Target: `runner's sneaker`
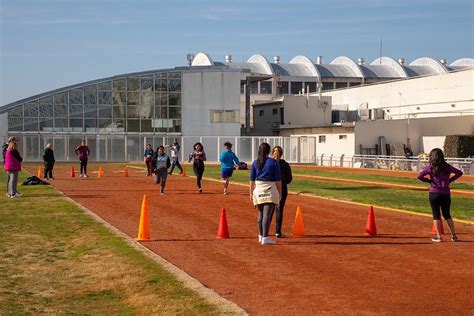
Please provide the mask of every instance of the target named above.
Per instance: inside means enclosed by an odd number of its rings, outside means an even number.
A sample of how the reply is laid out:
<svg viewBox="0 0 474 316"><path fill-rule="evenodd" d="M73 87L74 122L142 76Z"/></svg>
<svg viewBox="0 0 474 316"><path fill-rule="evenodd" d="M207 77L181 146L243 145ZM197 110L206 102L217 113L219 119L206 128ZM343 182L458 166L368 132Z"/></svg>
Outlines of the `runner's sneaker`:
<svg viewBox="0 0 474 316"><path fill-rule="evenodd" d="M272 245L276 244L276 241L273 240L269 237L262 237L262 239L261 244L264 245Z"/></svg>
<svg viewBox="0 0 474 316"><path fill-rule="evenodd" d="M439 236L435 236L430 239L434 242L442 242L442 237L441 236L437 237Z"/></svg>
<svg viewBox="0 0 474 316"><path fill-rule="evenodd" d="M282 233L278 233L274 235L278 238L286 238L288 237L284 234Z"/></svg>
<svg viewBox="0 0 474 316"><path fill-rule="evenodd" d="M21 193L17 191L15 195L15 196L20 197L22 196L22 193Z"/></svg>
<svg viewBox="0 0 474 316"><path fill-rule="evenodd" d="M227 190L225 189L223 194L226 195L228 194Z"/></svg>
<svg viewBox="0 0 474 316"><path fill-rule="evenodd" d="M199 190L199 193L202 193L202 188L199 188L198 192Z"/></svg>
<svg viewBox="0 0 474 316"><path fill-rule="evenodd" d="M17 193L16 195L11 195L10 197L11 199L18 198L19 197Z"/></svg>
<svg viewBox="0 0 474 316"><path fill-rule="evenodd" d="M451 240L451 241L456 242L460 241L459 240L459 237L458 239L457 235L452 235Z"/></svg>

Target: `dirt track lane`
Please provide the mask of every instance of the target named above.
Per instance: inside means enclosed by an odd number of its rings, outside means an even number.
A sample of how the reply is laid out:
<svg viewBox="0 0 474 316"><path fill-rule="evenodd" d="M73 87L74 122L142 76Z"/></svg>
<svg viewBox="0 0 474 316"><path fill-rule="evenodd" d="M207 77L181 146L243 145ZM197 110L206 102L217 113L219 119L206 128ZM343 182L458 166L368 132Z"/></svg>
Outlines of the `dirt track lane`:
<svg viewBox="0 0 474 316"><path fill-rule="evenodd" d="M229 196L222 195L222 186L214 182L204 181L204 194L197 193L195 179L176 176L169 177L166 195L160 196L158 187L140 171L129 169L130 177L125 179L121 173L113 173L111 165L104 168L105 178L70 179L67 166L60 166L54 171L57 178L53 183L57 188L133 238L137 235L140 207L143 194L148 194L150 205L150 220L152 241L143 244L208 286L253 314L261 315L276 314L306 315L311 314L432 314L474 315L474 271L471 266L474 261L474 226L457 224L459 235L463 242L434 244L430 241L431 219L424 217L375 209L377 226L380 236L373 238L363 237L367 216L367 208L309 197L290 195L284 217L284 233L290 233L297 204L302 207L307 237L280 239L277 246L262 246L257 243L256 211L251 207L246 187L231 185ZM219 240L215 238L221 207L226 207L231 240Z"/></svg>

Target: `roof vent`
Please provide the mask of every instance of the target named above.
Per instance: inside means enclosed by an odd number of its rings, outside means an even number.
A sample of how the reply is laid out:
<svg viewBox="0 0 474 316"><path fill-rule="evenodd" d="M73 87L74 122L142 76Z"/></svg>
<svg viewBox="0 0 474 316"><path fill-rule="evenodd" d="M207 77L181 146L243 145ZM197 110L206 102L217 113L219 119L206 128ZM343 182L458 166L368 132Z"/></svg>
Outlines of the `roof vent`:
<svg viewBox="0 0 474 316"><path fill-rule="evenodd" d="M188 53L187 55L186 53L186 58L188 62L188 66L191 67L194 57L194 54Z"/></svg>
<svg viewBox="0 0 474 316"><path fill-rule="evenodd" d="M358 58L358 65L364 65L365 63L365 59L363 57L359 57L361 58Z"/></svg>
<svg viewBox="0 0 474 316"><path fill-rule="evenodd" d="M225 55L225 62L228 63L232 63L232 55L228 54L229 55Z"/></svg>
<svg viewBox="0 0 474 316"><path fill-rule="evenodd" d="M280 64L280 56L276 55L278 56L274 56L274 63L276 64Z"/></svg>
<svg viewBox="0 0 474 316"><path fill-rule="evenodd" d="M404 65L405 63L405 59L403 58L399 58L398 61L400 65Z"/></svg>
<svg viewBox="0 0 474 316"><path fill-rule="evenodd" d="M317 65L321 65L323 62L323 56L317 56L316 63Z"/></svg>
<svg viewBox="0 0 474 316"><path fill-rule="evenodd" d="M445 58L441 59L440 58L440 63L444 65L447 65L447 59L443 59Z"/></svg>

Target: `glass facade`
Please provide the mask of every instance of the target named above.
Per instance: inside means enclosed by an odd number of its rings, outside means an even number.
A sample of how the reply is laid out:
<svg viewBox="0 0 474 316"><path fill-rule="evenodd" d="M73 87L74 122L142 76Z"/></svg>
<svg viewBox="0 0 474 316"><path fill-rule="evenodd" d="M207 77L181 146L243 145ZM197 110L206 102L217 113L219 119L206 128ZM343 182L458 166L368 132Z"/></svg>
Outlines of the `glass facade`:
<svg viewBox="0 0 474 316"><path fill-rule="evenodd" d="M86 83L82 86L57 91L48 95L44 95L37 99L32 99L9 110L8 115L8 122L9 132L52 132L129 133L181 133L181 71L163 71L163 72L147 73L118 77L93 83Z"/></svg>

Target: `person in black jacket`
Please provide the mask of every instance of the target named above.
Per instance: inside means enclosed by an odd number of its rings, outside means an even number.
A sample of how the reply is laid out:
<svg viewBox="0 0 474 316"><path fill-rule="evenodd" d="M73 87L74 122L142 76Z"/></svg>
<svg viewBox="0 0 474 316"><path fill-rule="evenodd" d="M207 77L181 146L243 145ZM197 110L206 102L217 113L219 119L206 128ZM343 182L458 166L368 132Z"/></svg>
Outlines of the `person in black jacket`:
<svg viewBox="0 0 474 316"><path fill-rule="evenodd" d="M288 189L287 185L292 182L292 172L290 166L285 160L281 159L283 152L282 148L279 146L275 146L272 151L273 159L277 160L279 163L281 173L282 189L280 203L276 210L276 224L275 226L276 232L275 236L278 238L285 238L286 236L281 231L282 224L283 218L283 212L285 204L288 194Z"/></svg>
<svg viewBox="0 0 474 316"><path fill-rule="evenodd" d="M44 176L45 180L49 179L54 180L53 175L53 170L55 161L54 154L51 143L48 143L45 148L43 156L44 164Z"/></svg>

